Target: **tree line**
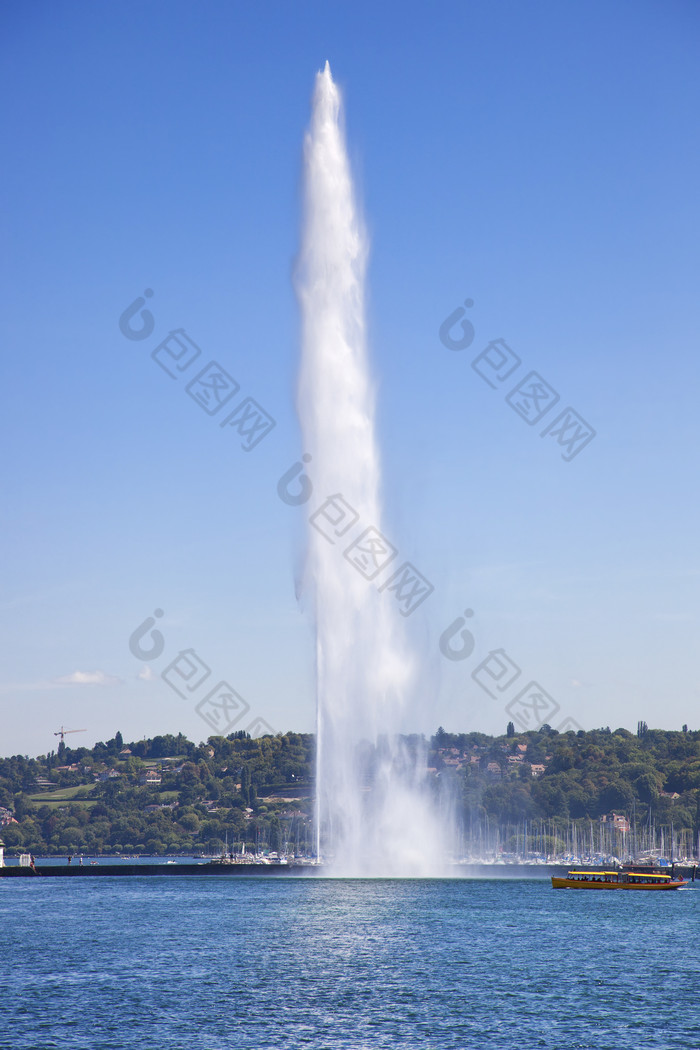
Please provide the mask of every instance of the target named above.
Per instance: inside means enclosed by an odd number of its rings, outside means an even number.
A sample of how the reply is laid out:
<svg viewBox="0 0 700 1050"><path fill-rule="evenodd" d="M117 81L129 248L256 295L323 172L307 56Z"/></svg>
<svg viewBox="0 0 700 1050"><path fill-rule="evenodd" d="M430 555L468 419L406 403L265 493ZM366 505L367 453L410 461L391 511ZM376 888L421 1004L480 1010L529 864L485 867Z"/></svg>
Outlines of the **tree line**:
<svg viewBox="0 0 700 1050"><path fill-rule="evenodd" d="M115 854L218 853L225 847L305 854L313 849L314 736L292 732L253 739L240 732L196 744L180 734L125 743L120 732L91 748L60 745L57 751L34 758L17 755L0 760L0 833L8 853L61 854ZM440 805L448 797L461 829L485 823L511 827L538 821L585 826L612 813L625 814L639 825L672 826L697 844L700 827L700 732L653 730L640 723L636 735L623 728L559 733L547 726L517 734L511 722L506 733L495 737L479 733L450 733L441 728L429 739L419 736L405 738L412 754L420 754L427 771L427 787Z"/></svg>

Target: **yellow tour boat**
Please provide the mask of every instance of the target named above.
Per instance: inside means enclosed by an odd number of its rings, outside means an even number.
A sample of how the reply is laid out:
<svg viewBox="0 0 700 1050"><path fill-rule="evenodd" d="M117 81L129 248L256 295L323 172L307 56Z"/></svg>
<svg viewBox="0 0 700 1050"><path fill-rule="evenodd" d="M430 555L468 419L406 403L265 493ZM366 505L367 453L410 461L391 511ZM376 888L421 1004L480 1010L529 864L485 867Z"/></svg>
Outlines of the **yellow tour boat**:
<svg viewBox="0 0 700 1050"><path fill-rule="evenodd" d="M552 877L552 888L592 889L597 890L674 890L688 885L689 881L680 876L675 877L667 874L653 874L619 871L587 871L579 871L573 870L568 872L566 877Z"/></svg>

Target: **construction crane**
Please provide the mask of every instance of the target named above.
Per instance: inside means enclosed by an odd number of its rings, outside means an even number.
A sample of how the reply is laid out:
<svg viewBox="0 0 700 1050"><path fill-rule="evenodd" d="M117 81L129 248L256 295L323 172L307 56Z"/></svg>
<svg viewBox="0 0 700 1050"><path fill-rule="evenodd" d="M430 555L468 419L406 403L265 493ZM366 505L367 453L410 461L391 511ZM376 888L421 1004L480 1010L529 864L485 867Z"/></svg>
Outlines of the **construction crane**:
<svg viewBox="0 0 700 1050"><path fill-rule="evenodd" d="M64 740L64 736L69 733L85 732L85 729L72 730L70 729L66 730L62 725L59 731L54 731L54 735L60 736L60 743L63 744Z"/></svg>

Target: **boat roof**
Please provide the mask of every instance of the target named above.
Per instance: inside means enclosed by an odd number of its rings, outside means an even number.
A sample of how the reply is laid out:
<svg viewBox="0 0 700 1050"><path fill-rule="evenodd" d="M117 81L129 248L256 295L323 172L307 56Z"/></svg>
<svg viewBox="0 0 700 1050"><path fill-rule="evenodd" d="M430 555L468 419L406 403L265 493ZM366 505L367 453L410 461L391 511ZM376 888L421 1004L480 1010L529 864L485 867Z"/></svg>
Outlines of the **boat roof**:
<svg viewBox="0 0 700 1050"><path fill-rule="evenodd" d="M569 874L584 875L592 876L607 875L616 875L619 873L616 871L584 871L573 869L569 871Z"/></svg>
<svg viewBox="0 0 700 1050"><path fill-rule="evenodd" d="M604 875L617 875L622 874L630 876L642 877L646 879L654 879L671 880L671 874L655 874L643 872L625 871L590 871L570 870L569 875L599 876Z"/></svg>
<svg viewBox="0 0 700 1050"><path fill-rule="evenodd" d="M624 872L624 874L633 876L642 877L646 879L665 879L670 880L672 875L668 874L658 874L642 872L637 872L631 871L629 872Z"/></svg>

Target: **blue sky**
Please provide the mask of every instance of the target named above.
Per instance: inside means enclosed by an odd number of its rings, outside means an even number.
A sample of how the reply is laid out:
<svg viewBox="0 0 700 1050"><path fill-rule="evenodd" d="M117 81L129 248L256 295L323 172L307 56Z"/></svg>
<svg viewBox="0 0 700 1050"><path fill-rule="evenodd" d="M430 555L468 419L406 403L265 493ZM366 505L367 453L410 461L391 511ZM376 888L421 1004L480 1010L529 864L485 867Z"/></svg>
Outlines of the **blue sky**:
<svg viewBox="0 0 700 1050"><path fill-rule="evenodd" d="M678 2L368 4L6 3L2 17L3 164L3 547L0 753L42 753L54 746L59 725L86 730L74 742L182 731L199 740L214 731L195 706L222 680L239 695L237 729L262 719L275 730L313 729L313 638L295 597L306 520L324 494L294 508L277 497L277 482L302 454L294 406L299 324L291 279L299 235L301 149L315 73L328 60L344 93L349 147L371 239L368 318L384 469L387 536L435 589L404 622L422 665L421 729L503 731L509 717L532 718L517 696L532 686L551 701L551 724L697 726L700 678L697 662L700 521L698 493L698 321L700 8ZM222 411L210 416L185 390L197 367L174 379L150 355L179 328L240 387ZM276 423L250 452L223 419L251 397ZM596 435L572 458L544 428L572 408ZM158 658L139 660L128 647L131 634L158 607L163 646ZM123 337L118 318L148 288L154 331L141 341ZM474 648L463 660L444 657L439 639L468 607ZM440 340L440 325L467 299L475 338L460 351ZM174 660L190 649L209 671L203 690L172 689ZM531 421L546 404L509 393L533 372L559 399L539 421ZM505 380L492 375L482 351L501 338L519 363Z"/></svg>

